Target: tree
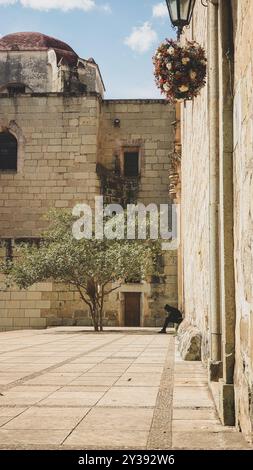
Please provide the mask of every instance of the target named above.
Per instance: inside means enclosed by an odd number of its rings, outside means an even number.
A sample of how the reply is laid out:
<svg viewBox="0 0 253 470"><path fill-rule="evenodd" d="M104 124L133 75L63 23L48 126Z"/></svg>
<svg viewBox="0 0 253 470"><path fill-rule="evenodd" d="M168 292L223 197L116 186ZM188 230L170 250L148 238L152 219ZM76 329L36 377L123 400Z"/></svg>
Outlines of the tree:
<svg viewBox="0 0 253 470"><path fill-rule="evenodd" d="M95 331L103 331L104 305L105 298L113 291L119 288L126 279L144 279L150 274L154 273L154 261L159 250L158 243L138 240L98 240L94 238L77 240L72 236L73 217L65 211L58 212L54 211L49 214L48 218L50 225L48 230L43 234L41 244L37 246L22 244L18 249L17 257L12 261L7 261L0 270L7 275L8 284L15 283L22 289L26 289L35 283L50 280L75 286L79 293L82 300L89 308Z"/></svg>

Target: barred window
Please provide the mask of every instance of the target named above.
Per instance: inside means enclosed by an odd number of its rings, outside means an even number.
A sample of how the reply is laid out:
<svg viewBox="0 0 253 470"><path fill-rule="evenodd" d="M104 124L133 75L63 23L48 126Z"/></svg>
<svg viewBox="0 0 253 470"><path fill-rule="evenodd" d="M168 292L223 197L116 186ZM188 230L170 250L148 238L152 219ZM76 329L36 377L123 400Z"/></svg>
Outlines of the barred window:
<svg viewBox="0 0 253 470"><path fill-rule="evenodd" d="M44 240L40 238L34 238L36 237L31 238L25 237L27 238L18 238L14 239L10 238L0 238L0 260L6 259L11 261L12 260L17 257L16 247L17 247L22 244L26 244L32 246L36 246L38 249Z"/></svg>

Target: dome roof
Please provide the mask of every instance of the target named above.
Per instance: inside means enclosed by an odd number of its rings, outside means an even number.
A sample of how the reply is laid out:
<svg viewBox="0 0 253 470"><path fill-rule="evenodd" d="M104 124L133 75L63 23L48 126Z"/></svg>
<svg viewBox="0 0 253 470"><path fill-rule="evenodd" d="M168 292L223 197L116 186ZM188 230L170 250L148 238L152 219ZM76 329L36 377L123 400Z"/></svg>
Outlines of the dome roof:
<svg viewBox="0 0 253 470"><path fill-rule="evenodd" d="M21 32L10 34L5 36L0 39L0 51L39 51L51 49L55 50L57 56L58 62L62 59L70 65L76 65L78 58L78 56L72 48L68 45L62 41L52 37L45 35L41 33L33 32Z"/></svg>

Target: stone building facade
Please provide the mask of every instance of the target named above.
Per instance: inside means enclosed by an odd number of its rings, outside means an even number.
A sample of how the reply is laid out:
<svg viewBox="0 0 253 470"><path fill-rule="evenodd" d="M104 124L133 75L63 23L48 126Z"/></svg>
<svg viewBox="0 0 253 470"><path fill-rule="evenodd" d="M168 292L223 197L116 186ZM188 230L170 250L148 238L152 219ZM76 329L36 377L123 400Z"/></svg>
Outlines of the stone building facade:
<svg viewBox="0 0 253 470"><path fill-rule="evenodd" d="M252 82L253 64L252 52L253 44L252 26L253 16L253 3L249 0L214 0L207 2L207 8L200 2L196 2L194 13L190 28L186 29L181 41L194 39L206 48L208 60L208 82L198 98L181 106L181 140L182 148L181 165L178 173L181 189L176 196L181 199L181 244L179 258L179 301L186 314L186 320L181 332L181 339L196 327L202 336L202 359L207 364L210 384L223 424L237 425L248 439L252 439L253 423L253 249L253 90Z"/></svg>
<svg viewBox="0 0 253 470"><path fill-rule="evenodd" d="M169 202L168 174L170 155L173 149L175 112L174 107L161 100L105 100L103 83L98 66L93 59L83 60L65 43L38 33L17 33L0 39L0 238L5 240L6 248L2 248L2 257L15 252L16 243L29 239L38 240L45 225L44 215L51 208L72 208L78 203L87 203L94 207L95 196L104 194L106 202L121 202L122 192L117 190L125 186L126 200L157 204ZM52 325L91 325L91 320L77 293L68 286L57 285L51 282L35 285L27 291L6 290L2 279L0 294L0 326L2 330L16 328L44 327ZM160 325L163 320L163 305L169 302L177 306L177 258L175 252L167 252L161 265L161 276L146 283L122 285L119 290L111 295L105 307L106 324L111 325L143 326ZM104 178L110 186L103 187Z"/></svg>

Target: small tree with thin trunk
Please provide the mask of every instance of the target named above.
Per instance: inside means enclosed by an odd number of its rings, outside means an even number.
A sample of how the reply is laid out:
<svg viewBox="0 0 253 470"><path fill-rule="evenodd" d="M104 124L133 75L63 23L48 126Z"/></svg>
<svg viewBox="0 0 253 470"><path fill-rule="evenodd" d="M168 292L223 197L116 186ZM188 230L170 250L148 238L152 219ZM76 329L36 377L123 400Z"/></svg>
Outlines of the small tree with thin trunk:
<svg viewBox="0 0 253 470"><path fill-rule="evenodd" d="M2 265L1 271L7 275L7 284L15 283L22 289L26 289L35 283L50 280L74 286L80 294L80 298L89 308L95 331L103 331L104 307L105 298L113 291L119 288L126 279L144 279L154 272L154 261L159 250L158 243L138 240L106 240L88 239L76 240L72 234L73 217L65 211L59 212L54 211L49 214L50 229L44 233L39 247L23 244L18 249L17 257L12 262L8 261Z"/></svg>

